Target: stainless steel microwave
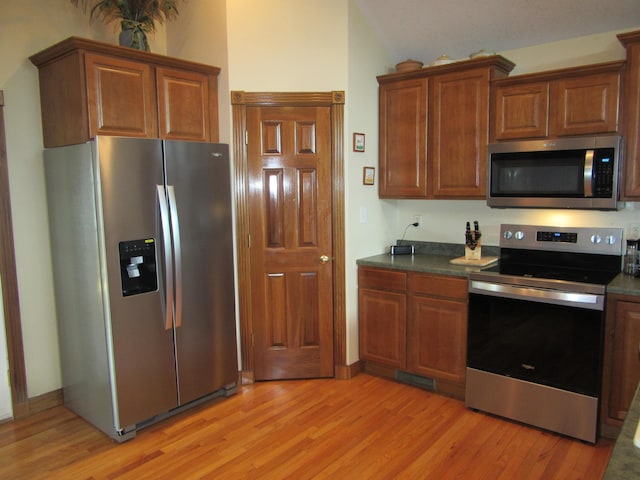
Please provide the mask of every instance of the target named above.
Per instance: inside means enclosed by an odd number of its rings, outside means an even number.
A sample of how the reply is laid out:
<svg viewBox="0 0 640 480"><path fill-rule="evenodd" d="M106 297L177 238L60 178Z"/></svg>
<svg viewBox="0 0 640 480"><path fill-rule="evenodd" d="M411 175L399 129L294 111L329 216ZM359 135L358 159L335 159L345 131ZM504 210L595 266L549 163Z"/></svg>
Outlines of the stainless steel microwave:
<svg viewBox="0 0 640 480"><path fill-rule="evenodd" d="M488 168L487 205L496 208L552 208L614 210L618 208L619 191L618 187L622 142L621 136L603 136L577 137L552 140L513 141L490 144L488 148Z"/></svg>

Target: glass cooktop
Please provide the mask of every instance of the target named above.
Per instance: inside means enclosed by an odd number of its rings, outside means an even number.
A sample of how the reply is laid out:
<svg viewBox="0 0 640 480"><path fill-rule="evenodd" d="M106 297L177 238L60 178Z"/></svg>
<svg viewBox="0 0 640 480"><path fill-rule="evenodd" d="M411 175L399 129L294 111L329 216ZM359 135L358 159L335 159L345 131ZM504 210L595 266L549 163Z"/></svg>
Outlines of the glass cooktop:
<svg viewBox="0 0 640 480"><path fill-rule="evenodd" d="M482 270L486 272L495 272L500 274L532 278L536 278L605 285L609 283L620 271L621 256L612 255L601 255L574 253L526 250L510 249L502 249L499 265Z"/></svg>

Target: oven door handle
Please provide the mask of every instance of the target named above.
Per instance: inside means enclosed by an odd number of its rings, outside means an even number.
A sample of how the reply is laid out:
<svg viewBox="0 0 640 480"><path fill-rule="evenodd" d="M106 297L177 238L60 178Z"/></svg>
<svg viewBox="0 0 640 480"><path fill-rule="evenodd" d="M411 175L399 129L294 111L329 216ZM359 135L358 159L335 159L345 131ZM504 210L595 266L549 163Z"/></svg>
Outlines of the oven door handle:
<svg viewBox="0 0 640 480"><path fill-rule="evenodd" d="M534 287L509 285L475 280L470 280L469 292L478 294L524 300L528 301L561 305L596 310L604 311L604 295L561 291Z"/></svg>

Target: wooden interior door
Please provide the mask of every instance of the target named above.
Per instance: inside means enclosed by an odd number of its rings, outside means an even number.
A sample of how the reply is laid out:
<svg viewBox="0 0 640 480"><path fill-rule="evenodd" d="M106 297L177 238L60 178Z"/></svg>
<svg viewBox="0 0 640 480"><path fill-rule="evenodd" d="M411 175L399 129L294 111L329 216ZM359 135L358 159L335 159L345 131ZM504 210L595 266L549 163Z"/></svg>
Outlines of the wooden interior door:
<svg viewBox="0 0 640 480"><path fill-rule="evenodd" d="M331 168L331 134L330 107L263 107L247 107L247 134L249 197L250 251L255 380L326 377L333 376L333 328Z"/></svg>

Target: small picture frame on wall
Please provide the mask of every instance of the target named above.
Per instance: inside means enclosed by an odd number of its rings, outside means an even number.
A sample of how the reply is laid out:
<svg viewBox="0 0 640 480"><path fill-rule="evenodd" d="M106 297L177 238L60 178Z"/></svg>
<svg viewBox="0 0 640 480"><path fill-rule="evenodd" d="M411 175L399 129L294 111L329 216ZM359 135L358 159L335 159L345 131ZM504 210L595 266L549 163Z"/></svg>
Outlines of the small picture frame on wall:
<svg viewBox="0 0 640 480"><path fill-rule="evenodd" d="M375 167L363 167L363 184L366 185L374 185L375 181Z"/></svg>
<svg viewBox="0 0 640 480"><path fill-rule="evenodd" d="M353 136L353 151L356 152L365 152L365 134L363 133L354 133Z"/></svg>

